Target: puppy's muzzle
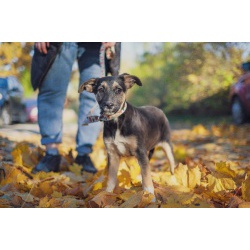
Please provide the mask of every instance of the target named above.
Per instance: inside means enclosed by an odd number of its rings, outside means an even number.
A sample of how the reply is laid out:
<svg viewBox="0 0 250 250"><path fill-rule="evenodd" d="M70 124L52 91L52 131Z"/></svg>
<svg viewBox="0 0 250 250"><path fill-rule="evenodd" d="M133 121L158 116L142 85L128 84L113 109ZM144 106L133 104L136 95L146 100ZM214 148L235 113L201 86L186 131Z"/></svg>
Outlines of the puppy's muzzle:
<svg viewBox="0 0 250 250"><path fill-rule="evenodd" d="M113 113L114 111L114 103L110 102L106 103L105 104L101 106L101 112L102 114L109 113Z"/></svg>

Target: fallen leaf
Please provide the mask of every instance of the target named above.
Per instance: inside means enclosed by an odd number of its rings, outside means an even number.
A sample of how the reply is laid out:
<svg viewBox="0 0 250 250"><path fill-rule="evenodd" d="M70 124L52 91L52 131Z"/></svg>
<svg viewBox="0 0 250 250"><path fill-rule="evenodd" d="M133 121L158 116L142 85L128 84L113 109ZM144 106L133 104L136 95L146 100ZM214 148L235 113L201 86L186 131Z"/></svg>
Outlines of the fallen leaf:
<svg viewBox="0 0 250 250"><path fill-rule="evenodd" d="M16 193L14 194L20 197L21 197L24 202L28 202L29 203L34 201L34 196L32 194L28 193Z"/></svg>
<svg viewBox="0 0 250 250"><path fill-rule="evenodd" d="M62 193L61 192L53 191L54 192L50 195L54 198L62 198Z"/></svg>
<svg viewBox="0 0 250 250"><path fill-rule="evenodd" d="M217 178L210 174L208 176L207 174L208 184L208 189L212 192L217 192L225 190L232 190L236 189L236 185L234 181L230 178Z"/></svg>
<svg viewBox="0 0 250 250"><path fill-rule="evenodd" d="M118 183L120 187L127 188L131 188L132 184L131 186L131 177L129 171L124 169L120 169L122 170L119 170L118 177Z"/></svg>
<svg viewBox="0 0 250 250"><path fill-rule="evenodd" d="M73 165L69 166L69 170L77 176L81 176L81 168L83 168L79 165L75 163Z"/></svg>
<svg viewBox="0 0 250 250"><path fill-rule="evenodd" d="M250 200L250 176L248 176L244 182L242 184L242 195L243 199L249 202Z"/></svg>
<svg viewBox="0 0 250 250"><path fill-rule="evenodd" d="M42 198L41 198L39 202L39 206L38 207L42 208L46 208L50 207L50 204L48 203L49 199L47 196Z"/></svg>
<svg viewBox="0 0 250 250"><path fill-rule="evenodd" d="M187 147L183 145L175 145L174 148L174 157L176 161L183 162L186 158L188 156L187 151Z"/></svg>
<svg viewBox="0 0 250 250"><path fill-rule="evenodd" d="M11 201L9 201L4 198L0 198L0 208L10 208L11 207L10 202Z"/></svg>
<svg viewBox="0 0 250 250"><path fill-rule="evenodd" d="M118 196L121 200L126 201L133 195L135 194L135 191L130 189L126 190L126 191L122 193Z"/></svg>
<svg viewBox="0 0 250 250"><path fill-rule="evenodd" d="M210 134L210 133L203 125L199 124L195 126L194 126L192 130L192 132L198 134L198 135L202 135L206 136Z"/></svg>
<svg viewBox="0 0 250 250"><path fill-rule="evenodd" d="M120 207L123 208L132 208L136 207L141 208L146 206L150 204L154 198L154 195L149 193L145 191L140 191L129 197Z"/></svg>
<svg viewBox="0 0 250 250"><path fill-rule="evenodd" d="M181 185L185 187L188 187L188 167L187 165L183 165L181 162L175 169L174 176L175 174L176 179L180 186Z"/></svg>
<svg viewBox="0 0 250 250"><path fill-rule="evenodd" d="M188 170L188 187L191 188L195 188L196 186L200 186L201 182L201 172L199 167L197 165L196 167L189 169Z"/></svg>
<svg viewBox="0 0 250 250"><path fill-rule="evenodd" d="M102 191L98 194L92 199L88 202L89 206L93 208L103 207L110 206L115 203L116 199L116 194L105 191Z"/></svg>
<svg viewBox="0 0 250 250"><path fill-rule="evenodd" d="M240 204L244 202L245 201L236 196L233 196L230 200L228 204L228 207L231 208L238 208Z"/></svg>
<svg viewBox="0 0 250 250"><path fill-rule="evenodd" d="M233 163L227 162L216 162L215 166L215 170L218 172L222 173L232 178L238 177L242 177L245 173L245 170L240 168L240 167Z"/></svg>
<svg viewBox="0 0 250 250"><path fill-rule="evenodd" d="M93 191L95 191L103 188L103 183L102 182L99 182L95 183L93 187Z"/></svg>
<svg viewBox="0 0 250 250"><path fill-rule="evenodd" d="M241 208L250 208L250 202L242 202L244 203L240 203L238 207Z"/></svg>
<svg viewBox="0 0 250 250"><path fill-rule="evenodd" d="M14 164L18 166L23 166L29 168L33 168L38 162L38 156L36 152L30 148L27 142L21 142L16 145L12 152L13 160Z"/></svg>

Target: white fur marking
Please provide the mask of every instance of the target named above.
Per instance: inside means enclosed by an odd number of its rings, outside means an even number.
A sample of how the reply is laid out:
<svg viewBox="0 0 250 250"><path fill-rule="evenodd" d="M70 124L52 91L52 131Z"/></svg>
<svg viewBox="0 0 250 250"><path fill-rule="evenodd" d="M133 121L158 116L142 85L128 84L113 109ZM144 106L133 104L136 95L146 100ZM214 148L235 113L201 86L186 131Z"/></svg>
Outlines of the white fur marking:
<svg viewBox="0 0 250 250"><path fill-rule="evenodd" d="M133 136L131 136L125 137L120 134L120 130L118 128L115 135L114 145L115 144L118 150L121 155L126 155L128 152L127 147L128 147L132 150L134 150L136 148L137 144L136 138Z"/></svg>
<svg viewBox="0 0 250 250"><path fill-rule="evenodd" d="M154 194L154 187L153 186L151 187L144 187L144 190L150 193Z"/></svg>

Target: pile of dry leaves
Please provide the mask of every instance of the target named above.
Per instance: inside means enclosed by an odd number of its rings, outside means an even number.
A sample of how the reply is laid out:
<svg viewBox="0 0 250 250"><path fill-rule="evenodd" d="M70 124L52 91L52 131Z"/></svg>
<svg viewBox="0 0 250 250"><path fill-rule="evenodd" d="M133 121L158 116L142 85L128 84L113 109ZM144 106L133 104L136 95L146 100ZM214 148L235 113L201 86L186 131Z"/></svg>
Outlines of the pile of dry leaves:
<svg viewBox="0 0 250 250"><path fill-rule="evenodd" d="M153 195L142 190L140 168L135 158L126 158L121 162L118 175L119 184L113 193L107 193L105 189L107 177L105 149L101 138L97 140L92 158L99 170L96 175L85 173L81 174L80 166L73 163L74 153L73 149L64 145L60 152L63 156L60 173L43 173L31 174L32 169L42 157L44 153L40 147L25 141L17 143L13 142L6 138L0 137L0 170L0 186L0 207L107 207L119 207L123 208L142 207L154 208L205 207L250 207L250 126L237 127L229 125L214 127L208 130L203 125L199 125L190 130L173 131L174 152L177 164L174 177L170 173L168 164L161 149L157 149L151 161L151 167L157 201L152 203Z"/></svg>

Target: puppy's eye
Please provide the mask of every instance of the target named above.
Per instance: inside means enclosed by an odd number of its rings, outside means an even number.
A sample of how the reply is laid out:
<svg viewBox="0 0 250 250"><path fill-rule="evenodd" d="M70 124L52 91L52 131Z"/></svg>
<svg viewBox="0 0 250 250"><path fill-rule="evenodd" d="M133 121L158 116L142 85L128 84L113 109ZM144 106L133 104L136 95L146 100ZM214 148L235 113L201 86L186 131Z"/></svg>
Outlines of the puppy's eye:
<svg viewBox="0 0 250 250"><path fill-rule="evenodd" d="M121 88L117 88L115 91L116 94L120 94L122 91L122 89Z"/></svg>
<svg viewBox="0 0 250 250"><path fill-rule="evenodd" d="M98 89L99 94L100 93L103 93L104 92L104 88L102 87Z"/></svg>

